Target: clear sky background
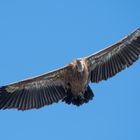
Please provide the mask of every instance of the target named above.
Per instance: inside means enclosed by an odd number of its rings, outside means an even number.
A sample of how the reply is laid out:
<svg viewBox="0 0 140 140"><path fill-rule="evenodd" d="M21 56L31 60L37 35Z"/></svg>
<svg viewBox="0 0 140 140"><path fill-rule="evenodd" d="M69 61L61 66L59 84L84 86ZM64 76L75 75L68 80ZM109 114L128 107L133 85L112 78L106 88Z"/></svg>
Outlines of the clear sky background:
<svg viewBox="0 0 140 140"><path fill-rule="evenodd" d="M32 76L35 76L62 66L68 63L75 58L89 55L117 41L140 26L140 0L74 0L1 0L0 3L0 85L3 85ZM28 111L25 112L13 110L0 111L0 139L5 140L85 140L140 140L140 61L137 61L131 68L127 69L108 81L97 84L92 84L91 86L95 94L94 100L87 104L80 107L70 106L63 103L56 104L36 110Z"/></svg>

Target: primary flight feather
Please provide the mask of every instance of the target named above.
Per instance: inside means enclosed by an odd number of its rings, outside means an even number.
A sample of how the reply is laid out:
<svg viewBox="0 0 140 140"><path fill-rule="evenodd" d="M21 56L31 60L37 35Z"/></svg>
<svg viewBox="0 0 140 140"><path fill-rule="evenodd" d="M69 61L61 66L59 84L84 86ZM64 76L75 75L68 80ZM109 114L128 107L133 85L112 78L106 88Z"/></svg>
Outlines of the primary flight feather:
<svg viewBox="0 0 140 140"><path fill-rule="evenodd" d="M90 101L94 96L94 95L89 85L90 82L94 82L97 83L103 80L106 80L111 77L115 75L124 69L132 65L139 58L140 54L140 27L137 30L130 34L120 41L113 45L90 56L79 59L74 60L69 64L59 69L37 77L21 81L15 83L0 87L0 109L10 109L15 108L19 110L27 110L36 108L40 108L46 105L49 105L58 101L61 100L69 104L73 104L79 106Z"/></svg>

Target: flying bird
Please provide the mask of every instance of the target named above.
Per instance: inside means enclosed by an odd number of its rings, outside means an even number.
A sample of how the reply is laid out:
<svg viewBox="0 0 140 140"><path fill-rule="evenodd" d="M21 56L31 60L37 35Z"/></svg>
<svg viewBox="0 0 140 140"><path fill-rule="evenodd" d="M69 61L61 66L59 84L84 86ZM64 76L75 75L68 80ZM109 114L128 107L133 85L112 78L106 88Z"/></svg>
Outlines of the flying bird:
<svg viewBox="0 0 140 140"><path fill-rule="evenodd" d="M109 78L114 76L121 71L130 66L139 58L140 54L140 27L138 29L131 33L120 41L96 53L86 57L77 59L73 61L67 65L61 68L39 76L7 85L0 87L0 109L15 109L22 110L37 109L42 107L49 104L56 103L60 100L68 104L72 104L78 106L88 102L94 98L94 94L89 85L89 83L97 83L103 80L107 80Z"/></svg>

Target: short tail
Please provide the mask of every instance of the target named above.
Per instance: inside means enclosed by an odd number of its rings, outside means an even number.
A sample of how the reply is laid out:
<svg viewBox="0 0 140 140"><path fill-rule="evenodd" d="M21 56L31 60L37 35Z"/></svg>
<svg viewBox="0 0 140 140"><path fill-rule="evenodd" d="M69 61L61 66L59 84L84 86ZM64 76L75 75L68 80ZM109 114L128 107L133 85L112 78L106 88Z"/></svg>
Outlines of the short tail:
<svg viewBox="0 0 140 140"><path fill-rule="evenodd" d="M94 95L94 94L91 89L89 85L87 88L87 89L83 95L84 96L74 96L69 90L68 95L69 96L67 96L62 100L68 104L72 104L78 106L83 105L81 104L87 103L91 100L93 99Z"/></svg>

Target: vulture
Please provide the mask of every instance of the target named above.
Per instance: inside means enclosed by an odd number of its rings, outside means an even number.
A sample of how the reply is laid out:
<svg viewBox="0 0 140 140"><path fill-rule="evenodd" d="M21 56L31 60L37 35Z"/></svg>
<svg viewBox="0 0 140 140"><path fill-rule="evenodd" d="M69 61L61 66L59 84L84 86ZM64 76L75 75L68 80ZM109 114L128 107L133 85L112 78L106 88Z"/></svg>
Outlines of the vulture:
<svg viewBox="0 0 140 140"><path fill-rule="evenodd" d="M68 104L72 104L78 106L88 102L93 99L94 95L92 90L89 85L89 83L98 83L101 81L106 80L111 77L115 76L116 74L129 67L139 58L140 54L140 27L116 43L96 53L86 57L77 59L68 64L63 67L36 77L31 78L0 87L0 109L16 109L21 110L38 109L46 105L50 105L50 104L59 102L60 100Z"/></svg>

